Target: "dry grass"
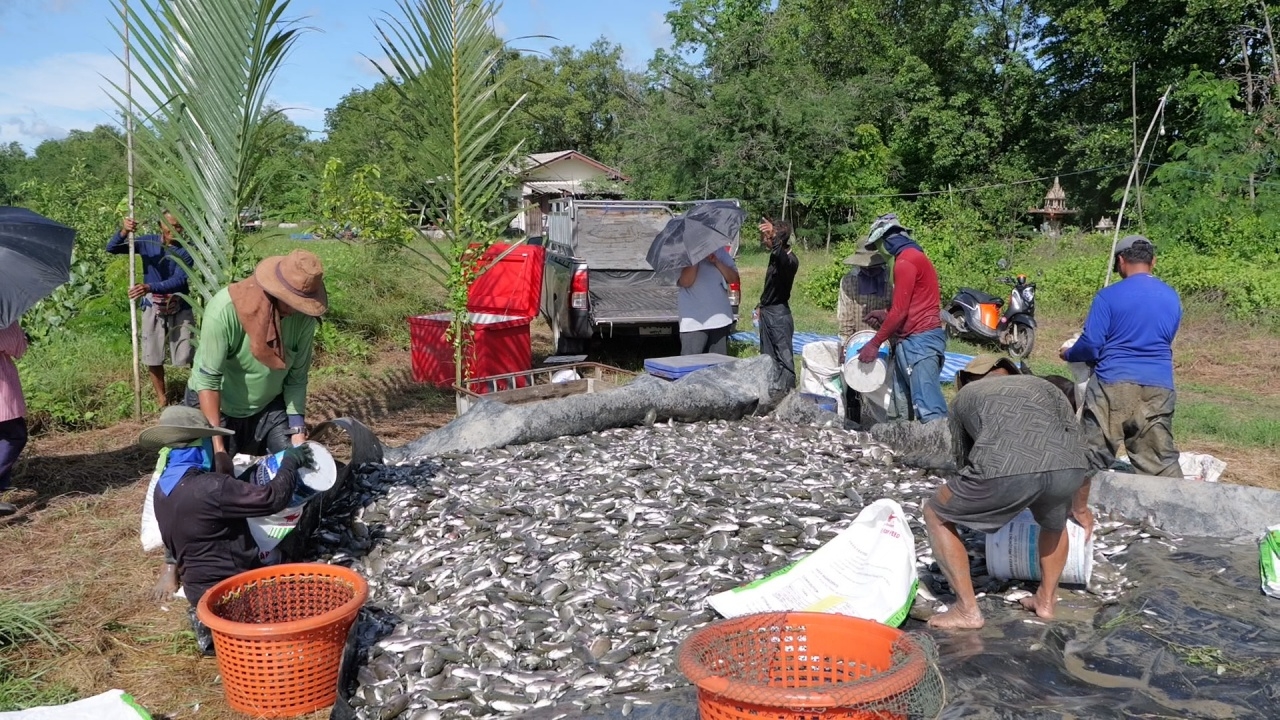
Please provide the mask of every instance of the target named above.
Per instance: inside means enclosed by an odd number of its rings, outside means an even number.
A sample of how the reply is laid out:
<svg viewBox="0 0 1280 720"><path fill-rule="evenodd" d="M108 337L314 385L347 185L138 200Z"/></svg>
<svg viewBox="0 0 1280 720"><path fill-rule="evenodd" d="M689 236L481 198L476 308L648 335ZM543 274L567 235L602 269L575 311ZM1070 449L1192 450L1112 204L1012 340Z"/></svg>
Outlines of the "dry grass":
<svg viewBox="0 0 1280 720"><path fill-rule="evenodd" d="M43 682L68 686L84 697L116 687L128 691L158 717L227 719L244 717L225 706L215 660L197 657L187 618L185 601L152 602L149 592L161 563L159 553L145 555L138 540L140 510L154 456L133 446L142 426L126 423L108 429L73 435L48 435L32 439L16 480L25 489L9 493L6 499L21 505L20 514L0 521L0 544L10 552L0 568L0 587L20 598L67 597L69 602L56 629L70 646L55 650L32 644L6 651L3 658L42 675ZM453 396L409 382L406 354L384 356L365 380L333 381L313 394L312 421L351 415L370 425L383 441L399 445L452 419ZM309 716L314 720L329 717L326 710Z"/></svg>

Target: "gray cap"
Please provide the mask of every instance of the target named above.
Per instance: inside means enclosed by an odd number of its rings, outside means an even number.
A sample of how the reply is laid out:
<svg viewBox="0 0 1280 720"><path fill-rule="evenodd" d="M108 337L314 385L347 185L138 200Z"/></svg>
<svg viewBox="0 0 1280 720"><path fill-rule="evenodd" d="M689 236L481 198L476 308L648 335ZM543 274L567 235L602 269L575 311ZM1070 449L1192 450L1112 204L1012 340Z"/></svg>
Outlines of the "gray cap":
<svg viewBox="0 0 1280 720"><path fill-rule="evenodd" d="M1114 254L1117 255L1126 250L1130 249L1137 243L1142 242L1152 246L1154 252L1154 245L1149 239L1144 236L1135 234L1126 236L1119 240L1115 247Z"/></svg>

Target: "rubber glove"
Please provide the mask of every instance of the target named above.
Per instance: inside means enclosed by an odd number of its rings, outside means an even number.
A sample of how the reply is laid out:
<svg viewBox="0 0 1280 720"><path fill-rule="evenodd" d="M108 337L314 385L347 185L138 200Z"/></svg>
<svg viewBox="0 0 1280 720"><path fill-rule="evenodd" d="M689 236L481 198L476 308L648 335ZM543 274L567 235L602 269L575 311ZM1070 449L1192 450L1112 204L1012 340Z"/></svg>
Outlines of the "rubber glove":
<svg viewBox="0 0 1280 720"><path fill-rule="evenodd" d="M861 348L858 354L858 361L865 364L874 362L878 356L879 346L868 343Z"/></svg>
<svg viewBox="0 0 1280 720"><path fill-rule="evenodd" d="M284 451L283 458L293 458L298 468L316 468L314 454L309 445L304 444L291 447Z"/></svg>

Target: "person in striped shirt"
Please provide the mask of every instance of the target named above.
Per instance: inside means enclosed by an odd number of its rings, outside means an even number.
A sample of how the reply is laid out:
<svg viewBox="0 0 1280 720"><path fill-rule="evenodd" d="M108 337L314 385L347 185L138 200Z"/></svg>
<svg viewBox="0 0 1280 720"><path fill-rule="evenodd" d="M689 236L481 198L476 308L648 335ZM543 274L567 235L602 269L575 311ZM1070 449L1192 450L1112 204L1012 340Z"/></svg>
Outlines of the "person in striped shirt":
<svg viewBox="0 0 1280 720"><path fill-rule="evenodd" d="M27 338L17 322L0 329L0 492L8 490L11 484L13 468L28 439L25 401L18 372L14 361L21 358L26 352L28 345ZM12 503L0 502L0 516L11 515L18 509Z"/></svg>

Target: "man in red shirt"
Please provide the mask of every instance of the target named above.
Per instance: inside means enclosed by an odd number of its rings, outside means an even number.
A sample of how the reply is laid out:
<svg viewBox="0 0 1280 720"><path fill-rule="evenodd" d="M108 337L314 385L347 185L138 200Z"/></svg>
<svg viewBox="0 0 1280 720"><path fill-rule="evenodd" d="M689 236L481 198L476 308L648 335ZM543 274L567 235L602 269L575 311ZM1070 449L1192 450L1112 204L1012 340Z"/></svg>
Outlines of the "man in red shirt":
<svg viewBox="0 0 1280 720"><path fill-rule="evenodd" d="M890 307L877 333L859 352L859 362L873 362L882 343L890 339L898 339L894 351L894 394L900 396L909 396L915 419L925 423L947 418L947 406L941 387L940 375L945 356L946 338L940 318L941 308L940 288L936 270L921 248L899 223L895 213L877 218L864 245L871 251L881 246L894 257L893 276L893 292Z"/></svg>

